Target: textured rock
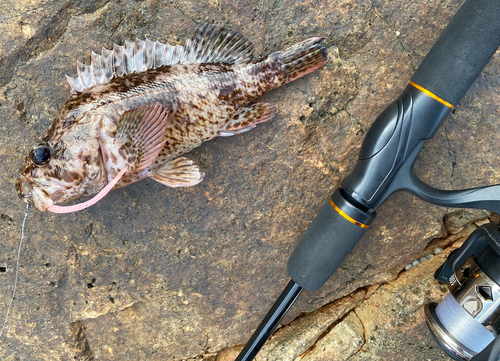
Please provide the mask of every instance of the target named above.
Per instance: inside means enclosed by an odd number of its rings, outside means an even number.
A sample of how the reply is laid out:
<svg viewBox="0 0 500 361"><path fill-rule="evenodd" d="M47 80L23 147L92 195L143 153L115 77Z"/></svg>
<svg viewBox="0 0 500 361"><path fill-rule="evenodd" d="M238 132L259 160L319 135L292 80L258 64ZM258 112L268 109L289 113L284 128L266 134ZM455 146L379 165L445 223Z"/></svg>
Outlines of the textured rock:
<svg viewBox="0 0 500 361"><path fill-rule="evenodd" d="M331 59L325 67L307 77L265 95L262 100L277 104L280 110L274 120L240 136L215 139L191 153L208 173L203 183L190 189L171 189L147 180L113 192L96 206L76 214L56 215L32 211L27 220L26 243L22 250L19 287L5 334L0 339L0 360L149 360L182 359L210 354L225 347L245 342L288 280L284 267L292 248L323 203L353 166L364 135L378 113L402 91L417 66L463 0L370 1L358 0L265 2L257 1L158 1L154 0L48 1L5 0L0 3L0 21L3 31L0 41L0 126L0 266L8 269L0 274L0 320L8 304L12 288L23 207L14 190L14 182L25 155L35 137L48 126L68 96L63 74L75 75L75 59L87 62L90 50L137 37L178 42L191 35L196 24L206 22L222 23L246 35L255 45L257 57L310 37L324 35ZM445 188L469 187L498 182L500 114L500 58L496 55L452 115L425 148L417 165L418 174L433 185ZM314 310L361 287L390 280L427 245L428 240L440 234L444 209L426 204L407 194L396 194L383 205L375 222L337 274L319 292L304 292L285 322Z"/></svg>
<svg viewBox="0 0 500 361"><path fill-rule="evenodd" d="M458 246L459 242L452 247L427 261L423 262L403 273L393 282L383 285L372 295L358 307L354 311L362 324L364 329L365 342L362 348L348 360L408 360L450 360L432 338L425 324L424 307L428 302L440 302L448 292L446 286L438 283L433 277L435 270L443 263L450 251Z"/></svg>
<svg viewBox="0 0 500 361"><path fill-rule="evenodd" d="M461 209L449 213L445 215L444 220L446 228L450 234L454 234L458 233L463 230L466 225L479 221L491 216L492 212L486 210L478 209Z"/></svg>
<svg viewBox="0 0 500 361"><path fill-rule="evenodd" d="M455 239L454 243L436 256L419 264L407 271L402 272L394 281L381 285L373 285L365 292L360 292L327 305L317 311L301 316L273 334L270 342L263 347L255 360L335 361L358 360L449 360L433 339L425 324L424 307L428 302L440 302L448 292L447 287L434 280L434 272L444 261L451 251L460 246L470 233L463 230L460 237L453 235L447 238ZM241 349L241 346L224 349L216 355L216 361L234 361ZM317 329L329 323L330 327L318 337ZM307 344L302 341L305 335L315 335L308 338ZM290 336L295 336L297 342L289 342ZM352 304L357 305L353 310L346 314ZM276 352L275 347L281 347L280 353ZM281 344L276 345L276 340L281 340ZM361 303L359 298L365 296ZM318 325L314 324L317 318Z"/></svg>
<svg viewBox="0 0 500 361"><path fill-rule="evenodd" d="M353 311L346 316L344 320L333 328L322 338L316 343L311 351L298 359L301 361L328 361L346 359L357 352L364 343L364 331L363 326L360 320Z"/></svg>
<svg viewBox="0 0 500 361"><path fill-rule="evenodd" d="M263 347L256 360L278 361L284 359L289 360L293 360L307 350L336 322L362 301L365 291L357 291L350 295L325 306L316 311L300 317L290 324L285 326L277 332L275 336L271 337L268 343Z"/></svg>
<svg viewBox="0 0 500 361"><path fill-rule="evenodd" d="M300 316L295 320L289 324L277 330L256 356L255 360L260 361L268 361L293 360L311 348L323 334L364 299L365 292L360 290L310 313ZM234 360L240 351L240 347L232 347L223 350L217 354L216 361L229 360Z"/></svg>

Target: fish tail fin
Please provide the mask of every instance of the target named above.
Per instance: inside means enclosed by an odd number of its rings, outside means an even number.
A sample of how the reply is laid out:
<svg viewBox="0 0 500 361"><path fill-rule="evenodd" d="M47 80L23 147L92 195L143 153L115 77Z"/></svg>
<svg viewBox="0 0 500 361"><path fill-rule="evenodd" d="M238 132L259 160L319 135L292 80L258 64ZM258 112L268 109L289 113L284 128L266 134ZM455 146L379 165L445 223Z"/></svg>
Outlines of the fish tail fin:
<svg viewBox="0 0 500 361"><path fill-rule="evenodd" d="M269 55L268 59L278 61L281 65L283 85L312 72L324 65L328 60L328 55L325 47L321 43L324 39L324 37L315 37L303 41L292 46L284 50L273 53Z"/></svg>

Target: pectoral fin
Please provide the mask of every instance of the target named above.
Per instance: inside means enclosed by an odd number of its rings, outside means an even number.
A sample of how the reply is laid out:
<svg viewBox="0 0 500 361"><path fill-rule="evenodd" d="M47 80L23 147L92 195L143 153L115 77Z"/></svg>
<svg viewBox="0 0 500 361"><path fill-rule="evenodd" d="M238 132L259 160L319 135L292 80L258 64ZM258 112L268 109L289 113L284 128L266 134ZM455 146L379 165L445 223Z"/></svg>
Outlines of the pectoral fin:
<svg viewBox="0 0 500 361"><path fill-rule="evenodd" d="M115 144L118 148L118 153L124 160L127 167L132 171L140 171L145 169L151 165L162 149L166 141L165 135L168 113L158 102L150 105L140 106L123 113L118 124L115 140Z"/></svg>
<svg viewBox="0 0 500 361"><path fill-rule="evenodd" d="M166 163L160 168L152 173L150 177L159 182L167 186L174 187L184 187L193 186L201 182L205 174L194 161L184 157L180 157Z"/></svg>
<svg viewBox="0 0 500 361"><path fill-rule="evenodd" d="M220 131L218 135L221 136L230 136L248 131L256 127L256 125L267 121L273 118L277 110L277 106L267 103L257 103L241 108L238 112L228 123L225 129Z"/></svg>

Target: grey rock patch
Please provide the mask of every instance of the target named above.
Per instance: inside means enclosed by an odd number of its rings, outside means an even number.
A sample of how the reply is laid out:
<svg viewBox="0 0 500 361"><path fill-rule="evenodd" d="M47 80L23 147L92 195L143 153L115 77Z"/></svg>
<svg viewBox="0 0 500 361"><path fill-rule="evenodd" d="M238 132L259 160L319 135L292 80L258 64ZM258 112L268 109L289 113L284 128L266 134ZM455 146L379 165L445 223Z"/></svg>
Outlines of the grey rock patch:
<svg viewBox="0 0 500 361"><path fill-rule="evenodd" d="M489 211L480 209L461 209L449 213L445 215L444 220L446 228L450 234L454 234L458 233L463 230L466 225L480 221L484 221L488 222L487 218L491 216L493 212Z"/></svg>

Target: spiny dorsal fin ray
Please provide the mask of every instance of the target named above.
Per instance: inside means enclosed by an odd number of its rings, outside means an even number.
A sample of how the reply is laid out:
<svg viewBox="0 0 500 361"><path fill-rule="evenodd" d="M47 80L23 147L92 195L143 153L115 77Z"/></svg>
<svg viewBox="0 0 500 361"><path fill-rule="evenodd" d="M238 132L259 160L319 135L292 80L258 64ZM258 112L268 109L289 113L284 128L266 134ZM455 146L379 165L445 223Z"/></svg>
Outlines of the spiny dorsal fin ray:
<svg viewBox="0 0 500 361"><path fill-rule="evenodd" d="M203 63L236 65L249 63L253 58L253 45L242 35L225 27L212 24L197 25L193 39L186 39L184 46L177 45L163 44L157 41L153 42L146 38L144 42L137 39L133 42L127 42L122 46L113 43L113 49L109 50L102 46L101 55L91 52L91 65L84 65L77 61L77 78L66 77L71 94L76 94L92 87L97 84L104 84L114 78L163 66L179 64L198 64Z"/></svg>
<svg viewBox="0 0 500 361"><path fill-rule="evenodd" d="M250 62L253 57L253 46L247 38L236 32L223 27L212 24L205 24L197 26L193 39L187 39L184 48L186 54L184 63L214 63L237 64L245 64Z"/></svg>

